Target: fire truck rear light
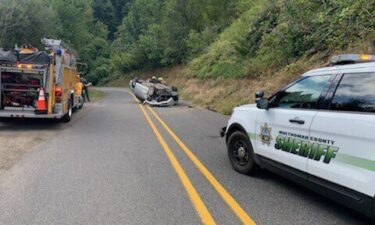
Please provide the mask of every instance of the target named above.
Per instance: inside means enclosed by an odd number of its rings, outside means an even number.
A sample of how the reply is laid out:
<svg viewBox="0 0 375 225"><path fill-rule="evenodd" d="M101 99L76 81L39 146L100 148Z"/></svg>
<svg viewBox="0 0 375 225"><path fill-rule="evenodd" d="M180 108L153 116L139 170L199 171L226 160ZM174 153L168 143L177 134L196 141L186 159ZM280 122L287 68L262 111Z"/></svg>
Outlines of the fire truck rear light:
<svg viewBox="0 0 375 225"><path fill-rule="evenodd" d="M62 92L63 92L61 87L56 87L55 90L55 95L61 97L62 96Z"/></svg>
<svg viewBox="0 0 375 225"><path fill-rule="evenodd" d="M63 91L61 87L56 87L55 89L56 103L61 103L62 99L62 97Z"/></svg>

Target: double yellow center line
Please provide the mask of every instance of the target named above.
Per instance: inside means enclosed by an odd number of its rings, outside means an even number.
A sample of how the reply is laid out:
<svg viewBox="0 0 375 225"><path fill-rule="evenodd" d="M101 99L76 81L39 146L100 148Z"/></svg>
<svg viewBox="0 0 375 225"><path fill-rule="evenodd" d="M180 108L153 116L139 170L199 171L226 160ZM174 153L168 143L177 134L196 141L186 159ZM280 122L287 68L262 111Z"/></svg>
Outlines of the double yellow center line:
<svg viewBox="0 0 375 225"><path fill-rule="evenodd" d="M203 202L200 196L194 187L180 164L172 152L170 148L166 142L145 110L143 106L139 104L140 107L145 116L148 123L155 134L160 143L168 157L172 165L179 177L191 200L202 221L203 224L211 225L215 225L216 223Z"/></svg>
<svg viewBox="0 0 375 225"><path fill-rule="evenodd" d="M158 115L153 109L146 105L147 108L152 114L156 119L176 142L185 153L195 165L202 174L209 182L219 194L227 205L228 205L243 224L250 225L256 225L256 224L237 202L212 174L200 161L172 130ZM185 172L181 165L178 161L163 137L158 130L155 124L150 117L146 111L144 105L138 104L146 119L165 152L169 159L173 167L180 179L184 187L187 192L190 199L201 219L202 223L206 225L212 225L217 224L208 210L201 198L199 194L194 187ZM134 95L131 94L135 98L136 102L137 100Z"/></svg>

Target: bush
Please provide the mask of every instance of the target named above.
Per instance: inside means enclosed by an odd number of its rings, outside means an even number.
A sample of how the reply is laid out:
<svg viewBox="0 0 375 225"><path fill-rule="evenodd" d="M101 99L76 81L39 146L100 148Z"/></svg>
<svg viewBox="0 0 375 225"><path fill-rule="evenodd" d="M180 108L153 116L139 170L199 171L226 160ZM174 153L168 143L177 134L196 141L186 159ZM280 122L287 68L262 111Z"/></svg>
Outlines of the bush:
<svg viewBox="0 0 375 225"><path fill-rule="evenodd" d="M356 49L369 39L374 40L375 14L375 0L359 0L354 2L347 0L320 1L300 0L266 0L251 4L246 1L240 4L249 4L251 8L245 12L229 27L220 34L218 39L201 55L190 62L187 76L203 78L212 77L219 77L232 78L250 76L270 76L290 64L305 56L311 55L321 51L329 53L342 52L348 49Z"/></svg>

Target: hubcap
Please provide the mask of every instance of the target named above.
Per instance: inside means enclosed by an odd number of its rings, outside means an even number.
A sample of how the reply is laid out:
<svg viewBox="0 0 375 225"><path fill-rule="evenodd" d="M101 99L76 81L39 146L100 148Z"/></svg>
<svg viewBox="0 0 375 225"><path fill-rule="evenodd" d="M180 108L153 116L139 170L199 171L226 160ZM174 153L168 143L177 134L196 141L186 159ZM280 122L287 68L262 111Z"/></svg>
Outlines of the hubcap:
<svg viewBox="0 0 375 225"><path fill-rule="evenodd" d="M241 147L238 149L238 154L239 158L243 159L245 157L246 153L246 152L245 148Z"/></svg>
<svg viewBox="0 0 375 225"><path fill-rule="evenodd" d="M242 165L240 166L245 166L248 162L250 158L249 156L249 152L247 148L246 149L246 144L242 141L244 140L238 140L234 143L233 148L233 157L237 164Z"/></svg>

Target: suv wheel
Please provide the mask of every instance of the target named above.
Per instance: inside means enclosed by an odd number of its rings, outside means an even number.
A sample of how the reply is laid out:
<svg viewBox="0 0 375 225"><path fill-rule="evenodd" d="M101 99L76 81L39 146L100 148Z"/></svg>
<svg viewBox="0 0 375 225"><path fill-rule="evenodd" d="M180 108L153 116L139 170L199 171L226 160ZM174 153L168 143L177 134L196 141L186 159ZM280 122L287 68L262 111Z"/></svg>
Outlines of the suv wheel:
<svg viewBox="0 0 375 225"><path fill-rule="evenodd" d="M254 154L252 146L249 139L247 135L242 132L238 131L236 131L229 136L227 147L228 151L228 155L232 166L235 170L243 174L252 174L256 168L256 164L254 160Z"/></svg>

